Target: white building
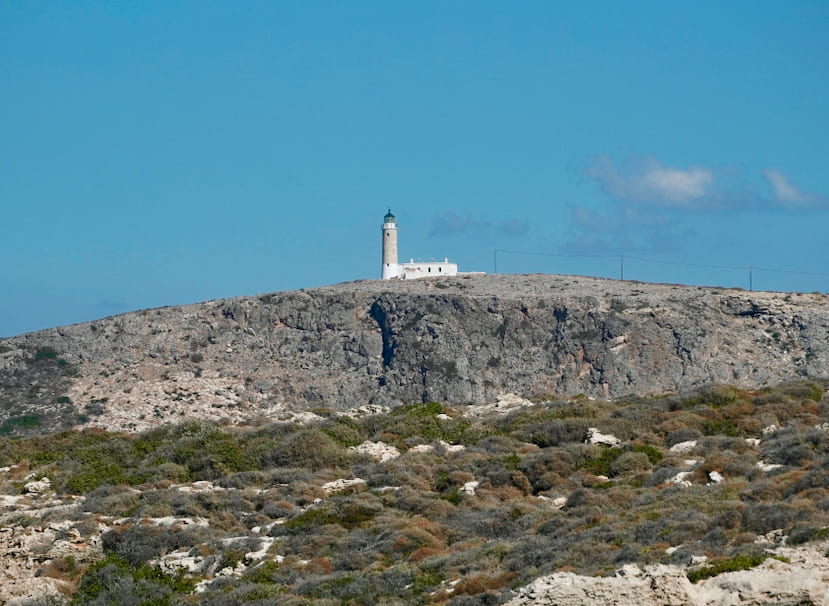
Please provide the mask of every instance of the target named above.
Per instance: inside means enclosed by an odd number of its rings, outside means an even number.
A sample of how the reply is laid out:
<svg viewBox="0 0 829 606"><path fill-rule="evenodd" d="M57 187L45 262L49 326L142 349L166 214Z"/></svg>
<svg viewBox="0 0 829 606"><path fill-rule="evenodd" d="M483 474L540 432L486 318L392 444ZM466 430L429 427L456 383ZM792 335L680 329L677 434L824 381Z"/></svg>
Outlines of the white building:
<svg viewBox="0 0 829 606"><path fill-rule="evenodd" d="M457 264L449 262L447 257L443 262L432 261L428 262L415 262L412 257L408 263L398 263L397 226L395 217L391 213L389 208L389 212L385 215L382 227L382 264L381 279L409 279L426 277L453 276L458 275L458 268Z"/></svg>

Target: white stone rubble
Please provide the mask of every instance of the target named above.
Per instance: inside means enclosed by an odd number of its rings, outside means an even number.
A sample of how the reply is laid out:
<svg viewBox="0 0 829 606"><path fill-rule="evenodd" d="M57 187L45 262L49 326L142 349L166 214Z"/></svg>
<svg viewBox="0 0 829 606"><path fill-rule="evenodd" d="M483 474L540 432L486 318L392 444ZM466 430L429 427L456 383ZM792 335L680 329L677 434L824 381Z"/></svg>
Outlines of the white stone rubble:
<svg viewBox="0 0 829 606"><path fill-rule="evenodd" d="M691 452L697 445L697 440L689 440L675 444L668 449L670 453L675 454L687 454Z"/></svg>
<svg viewBox="0 0 829 606"><path fill-rule="evenodd" d="M460 492L467 495L474 496L477 488L479 487L480 483L479 481L468 481L461 487Z"/></svg>
<svg viewBox="0 0 829 606"><path fill-rule="evenodd" d="M709 471L708 474L709 483L714 484L718 484L724 481L724 476L720 473L716 471Z"/></svg>
<svg viewBox="0 0 829 606"><path fill-rule="evenodd" d="M51 489L51 482L48 477L44 477L37 481L30 481L24 485L24 492L32 494L40 494L47 491Z"/></svg>
<svg viewBox="0 0 829 606"><path fill-rule="evenodd" d="M455 454L465 450L465 445L453 445L441 440L436 443L449 454ZM432 444L420 444L412 447L406 452L413 453L431 453L435 451L436 447Z"/></svg>
<svg viewBox="0 0 829 606"><path fill-rule="evenodd" d="M693 475L693 471L683 471L679 472L668 481L681 486L688 487L692 486L692 482L687 479Z"/></svg>
<svg viewBox="0 0 829 606"><path fill-rule="evenodd" d="M330 494L352 488L359 487L365 487L367 484L365 480L358 478L352 479L339 479L323 484L322 489L326 494Z"/></svg>
<svg viewBox="0 0 829 606"><path fill-rule="evenodd" d="M585 440L586 443L612 446L610 447L617 446L621 443L621 440L611 434L603 434L596 428L592 427L587 429L587 436Z"/></svg>
<svg viewBox="0 0 829 606"><path fill-rule="evenodd" d="M760 470L767 472L775 470L784 467L780 464L770 464L763 461L759 460L756 465Z"/></svg>
<svg viewBox="0 0 829 606"><path fill-rule="evenodd" d="M480 405L472 405L465 408L463 412L464 416L471 417L482 417L494 415L504 415L520 408L536 406L534 403L513 393L506 393L496 396L496 402Z"/></svg>
<svg viewBox="0 0 829 606"><path fill-rule="evenodd" d="M348 449L361 454L366 454L373 457L376 461L383 462L392 460L400 456L399 450L395 447L380 441L376 442L366 441L355 447L351 447Z"/></svg>

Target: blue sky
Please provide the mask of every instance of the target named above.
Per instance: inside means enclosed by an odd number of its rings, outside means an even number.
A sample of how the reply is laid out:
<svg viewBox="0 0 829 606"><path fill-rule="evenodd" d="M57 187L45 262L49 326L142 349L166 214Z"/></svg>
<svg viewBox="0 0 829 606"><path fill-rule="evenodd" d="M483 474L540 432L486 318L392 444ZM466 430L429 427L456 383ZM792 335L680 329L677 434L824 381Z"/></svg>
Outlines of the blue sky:
<svg viewBox="0 0 829 606"><path fill-rule="evenodd" d="M747 287L765 290L829 291L829 111L829 2L417 2L180 2L148 3L0 1L0 255L0 336L92 319L123 311L380 277L380 223L389 206L398 218L401 257L451 259L467 270L498 271L565 273L619 277L622 254L626 279Z"/></svg>

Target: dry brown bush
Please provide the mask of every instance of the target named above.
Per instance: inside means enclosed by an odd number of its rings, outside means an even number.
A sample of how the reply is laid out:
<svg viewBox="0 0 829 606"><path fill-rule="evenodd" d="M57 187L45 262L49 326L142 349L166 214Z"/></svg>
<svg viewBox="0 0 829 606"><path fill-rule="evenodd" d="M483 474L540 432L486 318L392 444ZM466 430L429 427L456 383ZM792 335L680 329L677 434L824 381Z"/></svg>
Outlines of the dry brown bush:
<svg viewBox="0 0 829 606"><path fill-rule="evenodd" d="M689 411L680 410L665 413L661 413L656 416L656 422L654 426L654 430L666 436L671 433L682 430L692 430L701 431L703 420L700 416ZM685 440L676 440L678 442Z"/></svg>
<svg viewBox="0 0 829 606"><path fill-rule="evenodd" d="M473 475L466 471L459 470L455 470L448 473L448 478L450 482L456 485L462 485L475 479Z"/></svg>
<svg viewBox="0 0 829 606"><path fill-rule="evenodd" d="M526 475L519 471L514 471L511 475L511 480L513 485L524 495L529 495L533 493L533 489L532 485Z"/></svg>
<svg viewBox="0 0 829 606"><path fill-rule="evenodd" d="M741 400L733 404L725 407L721 409L724 418L729 419L736 419L748 416L754 413L755 409L753 402L746 400Z"/></svg>
<svg viewBox="0 0 829 606"><path fill-rule="evenodd" d="M509 502L518 500L525 496L525 492L513 486L506 486L492 487L491 484L486 483L479 486L476 490L476 496L483 500L502 502Z"/></svg>
<svg viewBox="0 0 829 606"><path fill-rule="evenodd" d="M497 590L506 586L517 576L517 572L505 572L495 576L488 574L475 574L463 579L455 585L455 589L454 593L457 595L476 595L491 590Z"/></svg>
<svg viewBox="0 0 829 606"><path fill-rule="evenodd" d="M815 416L820 416L821 412L820 405L816 402L810 399L807 399L802 402L801 407L801 414L807 414Z"/></svg>
<svg viewBox="0 0 829 606"><path fill-rule="evenodd" d="M605 492L611 504L615 508L629 508L631 505L637 497L636 491L629 487L625 486L615 486Z"/></svg>
<svg viewBox="0 0 829 606"><path fill-rule="evenodd" d="M409 561L413 563L419 563L426 559L437 556L443 555L448 552L443 549L439 549L431 547L421 547L414 550L409 557Z"/></svg>
<svg viewBox="0 0 829 606"><path fill-rule="evenodd" d="M315 557L310 560L304 570L313 574L329 574L332 572L333 568L331 561L326 557Z"/></svg>

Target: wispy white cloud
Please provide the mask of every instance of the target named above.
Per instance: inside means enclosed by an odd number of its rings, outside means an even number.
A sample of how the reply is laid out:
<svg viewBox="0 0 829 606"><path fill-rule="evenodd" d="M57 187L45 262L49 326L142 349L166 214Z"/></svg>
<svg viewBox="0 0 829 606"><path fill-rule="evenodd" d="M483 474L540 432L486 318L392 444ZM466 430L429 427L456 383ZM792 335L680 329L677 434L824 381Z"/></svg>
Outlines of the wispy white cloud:
<svg viewBox="0 0 829 606"><path fill-rule="evenodd" d="M731 212L761 212L765 211L802 212L829 208L829 197L804 191L798 187L779 169L767 168L761 172L770 188L764 189L756 174L752 176L740 167L666 166L654 157L635 157L620 161L601 155L590 162L583 173L606 193L605 199L589 207L576 204L567 205L566 220L569 227L567 240L559 246L559 251L573 254L634 252L678 253L695 239L695 230L691 225L699 227L713 215Z"/></svg>
<svg viewBox="0 0 829 606"><path fill-rule="evenodd" d="M617 162L606 156L599 156L591 161L585 171L586 176L596 182L615 204L628 207L649 207L653 209L713 212L743 209L776 209L789 211L829 205L829 197L802 191L780 170L773 168L764 169L761 173L770 186L772 196L757 186L756 180L739 167L706 167L702 166L676 167L666 166L653 157L636 157Z"/></svg>
<svg viewBox="0 0 829 606"><path fill-rule="evenodd" d="M586 171L586 175L596 181L606 192L614 197L645 204L670 207L698 207L714 194L715 174L711 169L699 167L680 168L666 167L654 158L629 159L622 167L617 167L611 158L604 156L594 159Z"/></svg>
<svg viewBox="0 0 829 606"><path fill-rule="evenodd" d="M819 201L820 197L809 193L804 192L791 183L789 179L785 174L778 170L773 168L768 168L763 171L763 175L766 179L771 187L775 200L789 206L798 206L811 205Z"/></svg>
<svg viewBox="0 0 829 606"><path fill-rule="evenodd" d="M661 199L674 204L686 204L704 197L709 193L709 189L713 181L713 176L710 170L695 168L684 170L658 167L654 167L642 176L642 184L657 199Z"/></svg>
<svg viewBox="0 0 829 606"><path fill-rule="evenodd" d="M518 236L526 234L529 229L527 221L523 219L515 218L494 222L468 215L464 216L458 215L452 212L445 212L437 215L433 215L431 219L430 236L446 236L466 233L477 234L500 234L510 236Z"/></svg>

